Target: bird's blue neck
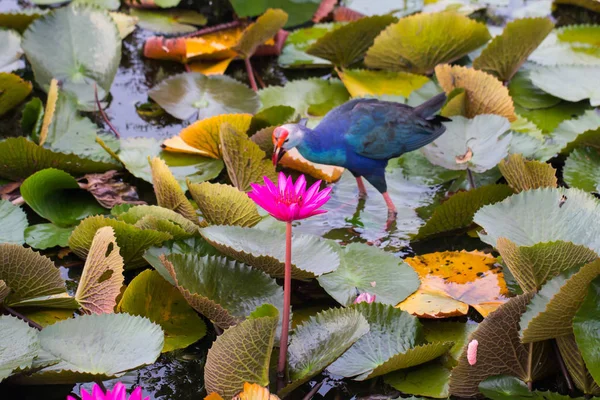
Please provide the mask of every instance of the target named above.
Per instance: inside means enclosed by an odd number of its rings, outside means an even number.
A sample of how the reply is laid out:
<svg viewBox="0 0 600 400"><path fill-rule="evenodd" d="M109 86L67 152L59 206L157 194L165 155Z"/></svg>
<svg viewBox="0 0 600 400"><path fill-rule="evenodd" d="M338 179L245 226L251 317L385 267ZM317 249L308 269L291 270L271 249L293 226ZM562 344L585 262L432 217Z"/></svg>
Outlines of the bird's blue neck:
<svg viewBox="0 0 600 400"><path fill-rule="evenodd" d="M327 132L321 132L318 127L313 129L300 125L299 127L303 134L303 140L296 146L302 156L310 161L317 163L342 166L345 161L345 154L344 149L343 136L337 135L328 135Z"/></svg>

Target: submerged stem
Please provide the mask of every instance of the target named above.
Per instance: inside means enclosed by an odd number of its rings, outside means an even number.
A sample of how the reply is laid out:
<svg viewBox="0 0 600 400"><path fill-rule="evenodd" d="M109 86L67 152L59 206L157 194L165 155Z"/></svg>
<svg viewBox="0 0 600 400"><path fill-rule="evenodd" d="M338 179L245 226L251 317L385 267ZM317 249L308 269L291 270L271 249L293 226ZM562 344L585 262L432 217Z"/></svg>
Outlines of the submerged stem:
<svg viewBox="0 0 600 400"><path fill-rule="evenodd" d="M527 384L529 391L533 391L533 378L532 374L533 368L533 343L532 341L529 345L528 357L527 372L528 379Z"/></svg>
<svg viewBox="0 0 600 400"><path fill-rule="evenodd" d="M467 175L470 186L470 189L475 189L476 187L475 180L472 171L468 168L465 170L467 171Z"/></svg>
<svg viewBox="0 0 600 400"><path fill-rule="evenodd" d="M0 307L7 311L10 315L11 315L20 319L25 322L31 327L42 331L43 327L30 319L24 315L23 315L11 308L5 305Z"/></svg>
<svg viewBox="0 0 600 400"><path fill-rule="evenodd" d="M282 329L280 341L280 349L277 372L278 382L278 390L282 389L285 385L285 374L287 355L288 340L290 320L291 294L291 276L292 230L292 222L290 221L286 223L286 254L285 261L284 284L284 308L282 322Z"/></svg>
<svg viewBox="0 0 600 400"><path fill-rule="evenodd" d="M569 393L573 393L574 389L574 387L562 356L556 340L554 338L552 341L555 352L558 359L559 364L562 374L564 377L566 381L569 392Z"/></svg>
<svg viewBox="0 0 600 400"><path fill-rule="evenodd" d="M254 74L253 68L250 60L250 56L244 59L244 60L246 67L247 73L250 83L251 86L254 91L258 91L258 87L255 79Z"/></svg>

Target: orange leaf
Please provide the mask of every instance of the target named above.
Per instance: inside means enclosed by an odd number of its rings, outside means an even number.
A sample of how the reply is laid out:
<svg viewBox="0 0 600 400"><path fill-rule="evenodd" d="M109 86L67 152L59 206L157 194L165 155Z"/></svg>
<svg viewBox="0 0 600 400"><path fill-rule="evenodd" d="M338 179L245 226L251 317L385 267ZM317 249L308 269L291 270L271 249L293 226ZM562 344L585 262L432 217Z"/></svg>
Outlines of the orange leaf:
<svg viewBox="0 0 600 400"><path fill-rule="evenodd" d="M244 385L244 389L242 392L235 396L233 400L279 400L279 397L271 394L268 389L257 384L251 384L247 382Z"/></svg>
<svg viewBox="0 0 600 400"><path fill-rule="evenodd" d="M344 168L321 164L314 163L306 159L294 148L286 153L286 155L281 159L280 164L285 167L298 171L329 183L339 180L344 171Z"/></svg>
<svg viewBox="0 0 600 400"><path fill-rule="evenodd" d="M214 60L200 61L196 61L189 64L189 67L192 72L197 72L201 73L205 75L223 75L231 62L235 57L231 57L223 60L219 60L213 61Z"/></svg>
<svg viewBox="0 0 600 400"><path fill-rule="evenodd" d="M187 59L197 58L207 60L221 60L237 56L237 53L232 49L238 42L244 29L243 27L236 27L196 37L185 38L186 48L186 55Z"/></svg>
<svg viewBox="0 0 600 400"><path fill-rule="evenodd" d="M186 38L180 38L168 39L158 36L156 37L151 37L147 39L144 45L144 57L153 59L166 60L170 60L182 62L186 61Z"/></svg>
<svg viewBox="0 0 600 400"><path fill-rule="evenodd" d="M427 318L439 318L466 315L470 306L474 307L484 317L496 309L507 300L506 296L508 292L501 269L497 265L494 257L475 252L438 252L405 259L405 261L415 269L421 280L421 286L415 293L398 305L398 307L417 316Z"/></svg>

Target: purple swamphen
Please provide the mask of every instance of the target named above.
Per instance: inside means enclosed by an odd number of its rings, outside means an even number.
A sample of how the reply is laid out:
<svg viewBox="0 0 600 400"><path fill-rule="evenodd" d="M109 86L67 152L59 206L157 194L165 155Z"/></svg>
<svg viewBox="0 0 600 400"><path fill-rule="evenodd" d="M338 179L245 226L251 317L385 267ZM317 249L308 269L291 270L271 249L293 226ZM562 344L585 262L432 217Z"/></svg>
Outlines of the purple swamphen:
<svg viewBox="0 0 600 400"><path fill-rule="evenodd" d="M362 176L384 196L388 209L388 222L396 218L396 209L387 191L385 169L389 160L427 145L446 131L442 122L451 120L436 114L445 103L446 96L443 92L416 107L373 99L355 99L333 109L325 116L316 128L311 129L302 124L286 124L276 128L273 133L274 152L273 157L274 166L279 162L287 150L296 148L302 156L312 162L343 167L349 170L356 178L361 198L367 195Z"/></svg>

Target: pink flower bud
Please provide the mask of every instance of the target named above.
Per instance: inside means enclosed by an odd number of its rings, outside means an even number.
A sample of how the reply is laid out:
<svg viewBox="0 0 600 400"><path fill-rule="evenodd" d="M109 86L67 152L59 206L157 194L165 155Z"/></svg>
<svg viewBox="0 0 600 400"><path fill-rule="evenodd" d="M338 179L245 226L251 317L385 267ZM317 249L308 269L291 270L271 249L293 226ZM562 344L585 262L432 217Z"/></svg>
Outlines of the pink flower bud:
<svg viewBox="0 0 600 400"><path fill-rule="evenodd" d="M375 302L376 298L376 295L372 295L368 293L362 293L355 299L354 304L357 304L363 302L371 303Z"/></svg>
<svg viewBox="0 0 600 400"><path fill-rule="evenodd" d="M471 340L468 345L467 352L467 359L470 365L475 365L477 361L477 357L478 341L476 340Z"/></svg>

